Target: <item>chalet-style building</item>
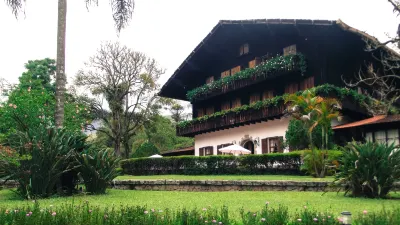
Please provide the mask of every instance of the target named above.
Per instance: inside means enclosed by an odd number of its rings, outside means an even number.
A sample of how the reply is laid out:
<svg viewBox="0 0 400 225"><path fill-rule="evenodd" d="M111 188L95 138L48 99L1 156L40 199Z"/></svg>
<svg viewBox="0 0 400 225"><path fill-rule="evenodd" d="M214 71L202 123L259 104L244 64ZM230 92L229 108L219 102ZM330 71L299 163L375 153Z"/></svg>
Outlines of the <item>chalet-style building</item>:
<svg viewBox="0 0 400 225"><path fill-rule="evenodd" d="M320 93L335 97L339 97L338 91L333 91L335 86L338 90L346 90L342 79L351 78L375 59L365 49L365 39L376 41L373 37L347 25L341 21L269 19L261 20L220 21L179 67L163 87L159 94L162 96L191 102L193 106L193 120L184 122L177 126L177 135L195 137L195 155L200 156L221 154L217 149L234 143L239 144L257 154L288 151L282 145L290 118L284 116L285 107L281 96L286 93L293 93L315 87L320 87ZM342 113L345 119L340 123L334 122L333 126L367 118L367 112L352 99L342 95ZM363 89L355 90L362 94Z"/></svg>

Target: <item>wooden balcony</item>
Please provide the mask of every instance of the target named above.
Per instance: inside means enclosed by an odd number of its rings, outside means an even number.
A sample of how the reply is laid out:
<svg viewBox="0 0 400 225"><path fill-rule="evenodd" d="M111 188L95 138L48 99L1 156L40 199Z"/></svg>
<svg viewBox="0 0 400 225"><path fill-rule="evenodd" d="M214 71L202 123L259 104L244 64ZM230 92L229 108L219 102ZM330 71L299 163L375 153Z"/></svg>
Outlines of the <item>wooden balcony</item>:
<svg viewBox="0 0 400 225"><path fill-rule="evenodd" d="M205 121L198 121L192 124L182 128L177 127L177 135L180 136L192 137L197 134L237 127L249 124L253 124L259 122L276 119L281 117L285 109L283 102L276 106L272 106L264 108L258 110L252 109L236 113L232 112L220 117L210 118Z"/></svg>

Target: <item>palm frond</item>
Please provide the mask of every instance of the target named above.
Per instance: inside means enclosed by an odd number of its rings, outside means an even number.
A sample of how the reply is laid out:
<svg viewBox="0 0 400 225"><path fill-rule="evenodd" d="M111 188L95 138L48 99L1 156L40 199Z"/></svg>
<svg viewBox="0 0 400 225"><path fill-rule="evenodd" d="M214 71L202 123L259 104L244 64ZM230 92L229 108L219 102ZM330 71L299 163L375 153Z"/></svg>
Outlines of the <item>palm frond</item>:
<svg viewBox="0 0 400 225"><path fill-rule="evenodd" d="M24 12L24 5L26 0L5 0L6 4L11 8L12 12L15 16L17 19L20 12Z"/></svg>
<svg viewBox="0 0 400 225"><path fill-rule="evenodd" d="M117 31L120 32L121 30L122 29L126 27L132 18L132 16L134 9L135 5L134 0L110 0L110 5L111 3L113 17ZM89 0L85 0L89 2L91 1Z"/></svg>

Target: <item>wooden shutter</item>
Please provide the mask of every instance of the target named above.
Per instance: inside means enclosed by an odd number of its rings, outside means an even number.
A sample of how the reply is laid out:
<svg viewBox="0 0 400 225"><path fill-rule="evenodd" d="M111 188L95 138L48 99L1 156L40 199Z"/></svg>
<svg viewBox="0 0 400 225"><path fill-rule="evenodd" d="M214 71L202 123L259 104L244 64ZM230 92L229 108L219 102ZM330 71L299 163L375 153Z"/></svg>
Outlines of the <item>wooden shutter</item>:
<svg viewBox="0 0 400 225"><path fill-rule="evenodd" d="M199 156L204 156L204 148L199 148Z"/></svg>
<svg viewBox="0 0 400 225"><path fill-rule="evenodd" d="M268 152L268 138L264 138L266 139L262 139L261 142L262 154L267 154Z"/></svg>
<svg viewBox="0 0 400 225"><path fill-rule="evenodd" d="M250 104L251 104L260 100L260 95L257 93L255 93L251 95L250 98Z"/></svg>
<svg viewBox="0 0 400 225"><path fill-rule="evenodd" d="M263 100L266 100L274 97L273 94L273 90L266 90L268 91L264 91L263 94Z"/></svg>
<svg viewBox="0 0 400 225"><path fill-rule="evenodd" d="M309 89L313 87L314 87L314 77L307 77L309 78L305 78L300 84L300 90L304 90Z"/></svg>
<svg viewBox="0 0 400 225"><path fill-rule="evenodd" d="M296 45L290 45L292 46L285 47L283 50L284 56L294 54L296 54Z"/></svg>
<svg viewBox="0 0 400 225"><path fill-rule="evenodd" d="M241 99L240 98L236 98L236 99L232 101L232 108L236 108L241 106Z"/></svg>
<svg viewBox="0 0 400 225"><path fill-rule="evenodd" d="M285 86L285 93L289 94L293 94L297 92L298 90L298 84L296 83L292 83Z"/></svg>
<svg viewBox="0 0 400 225"><path fill-rule="evenodd" d="M241 71L241 66L237 66L231 69L231 75L233 75L238 72Z"/></svg>
<svg viewBox="0 0 400 225"><path fill-rule="evenodd" d="M221 108L222 111L227 110L229 110L231 108L230 105L230 101L226 101L222 103Z"/></svg>
<svg viewBox="0 0 400 225"><path fill-rule="evenodd" d="M210 84L210 83L214 82L214 76L211 76L206 79L206 84Z"/></svg>
<svg viewBox="0 0 400 225"><path fill-rule="evenodd" d="M230 76L230 70L227 70L221 73L221 78L223 78L229 76Z"/></svg>
<svg viewBox="0 0 400 225"><path fill-rule="evenodd" d="M217 155L222 155L222 152L219 151L220 148L222 148L222 145L217 145Z"/></svg>
<svg viewBox="0 0 400 225"><path fill-rule="evenodd" d="M250 61L249 62L249 68L253 68L260 64L261 61L259 57L256 57L254 60Z"/></svg>
<svg viewBox="0 0 400 225"><path fill-rule="evenodd" d="M210 115L214 113L214 108L215 107L211 106L207 108L206 111L206 115Z"/></svg>
<svg viewBox="0 0 400 225"><path fill-rule="evenodd" d="M204 109L203 108L199 108L198 110L197 108L197 117L201 117L204 116Z"/></svg>

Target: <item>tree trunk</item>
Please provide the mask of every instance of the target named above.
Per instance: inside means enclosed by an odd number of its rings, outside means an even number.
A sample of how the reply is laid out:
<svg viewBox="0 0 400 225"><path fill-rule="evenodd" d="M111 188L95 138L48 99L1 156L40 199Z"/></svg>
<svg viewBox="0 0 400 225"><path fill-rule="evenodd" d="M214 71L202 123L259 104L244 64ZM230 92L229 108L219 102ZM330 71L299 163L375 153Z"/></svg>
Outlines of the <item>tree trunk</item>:
<svg viewBox="0 0 400 225"><path fill-rule="evenodd" d="M115 153L117 156L121 156L121 140L119 136L115 138L114 143L114 149Z"/></svg>
<svg viewBox="0 0 400 225"><path fill-rule="evenodd" d="M58 19L57 42L57 51L56 74L56 94L55 123L57 127L62 127L64 118L64 106L66 85L65 66L65 50L66 28L67 1L68 0L58 0Z"/></svg>

